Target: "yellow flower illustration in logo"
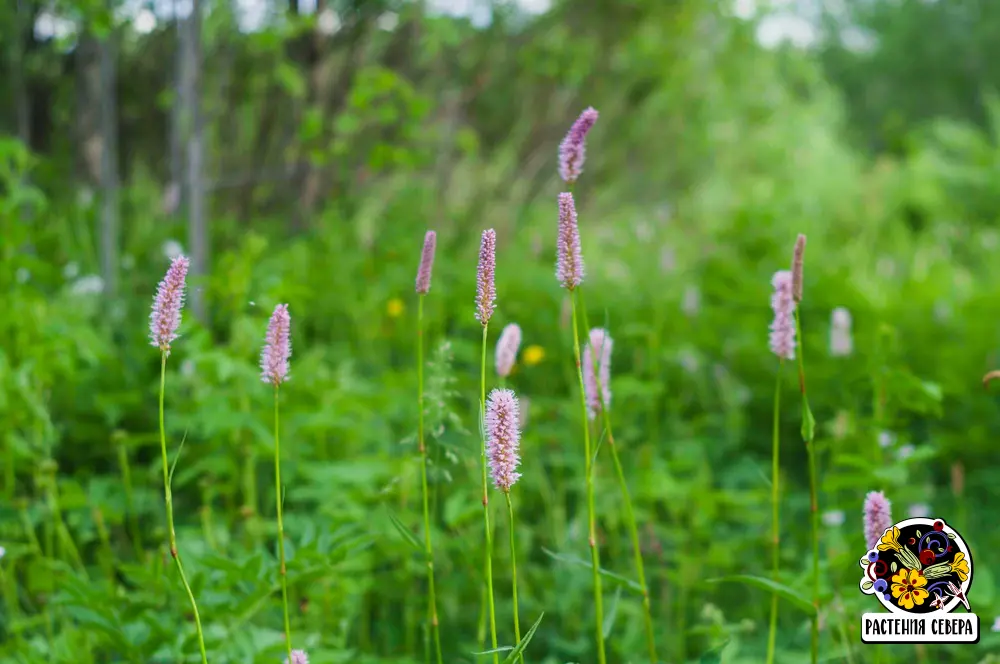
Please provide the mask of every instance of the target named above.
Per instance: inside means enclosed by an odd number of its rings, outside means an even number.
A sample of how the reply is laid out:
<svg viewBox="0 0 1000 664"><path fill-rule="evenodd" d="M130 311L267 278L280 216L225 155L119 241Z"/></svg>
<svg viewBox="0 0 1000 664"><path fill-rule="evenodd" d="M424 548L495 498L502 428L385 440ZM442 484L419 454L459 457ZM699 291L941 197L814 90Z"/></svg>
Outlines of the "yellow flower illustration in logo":
<svg viewBox="0 0 1000 664"><path fill-rule="evenodd" d="M963 582L967 580L970 572L968 562L965 558L965 554L961 552L958 552L953 560L950 564L951 571L957 573L961 581Z"/></svg>
<svg viewBox="0 0 1000 664"><path fill-rule="evenodd" d="M915 605L922 605L924 601L929 595L928 591L923 587L927 585L927 580L919 570L914 570L902 568L892 578L891 592L900 607L907 610L912 610Z"/></svg>
<svg viewBox="0 0 1000 664"><path fill-rule="evenodd" d="M887 551L889 550L900 551L900 546L897 540L900 534L900 529L894 526L883 535L877 547L881 551Z"/></svg>

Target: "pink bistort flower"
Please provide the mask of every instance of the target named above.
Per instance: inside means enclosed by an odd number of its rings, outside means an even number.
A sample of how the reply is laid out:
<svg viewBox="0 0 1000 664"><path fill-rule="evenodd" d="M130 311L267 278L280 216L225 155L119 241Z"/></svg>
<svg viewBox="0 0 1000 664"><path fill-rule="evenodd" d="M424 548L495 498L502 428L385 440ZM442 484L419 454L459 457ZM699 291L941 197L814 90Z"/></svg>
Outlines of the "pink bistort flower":
<svg viewBox="0 0 1000 664"><path fill-rule="evenodd" d="M520 438L519 425L520 419L518 401L513 391L508 389L493 389L487 400L485 421L487 436L487 455L494 486L505 493L509 493L512 486L520 477L517 469L520 462L519 455L519 442Z"/></svg>
<svg viewBox="0 0 1000 664"><path fill-rule="evenodd" d="M289 367L289 361L291 354L290 331L290 317L287 304L279 304L275 308L268 324L265 342L260 361L263 382L272 384L276 387L288 379Z"/></svg>
<svg viewBox="0 0 1000 664"><path fill-rule="evenodd" d="M177 338L177 333L181 320L181 312L183 304L186 276L189 266L189 259L181 255L174 258L163 279L159 284L154 300L150 316L150 337L152 346L159 348L164 354L169 355L171 347L171 342Z"/></svg>

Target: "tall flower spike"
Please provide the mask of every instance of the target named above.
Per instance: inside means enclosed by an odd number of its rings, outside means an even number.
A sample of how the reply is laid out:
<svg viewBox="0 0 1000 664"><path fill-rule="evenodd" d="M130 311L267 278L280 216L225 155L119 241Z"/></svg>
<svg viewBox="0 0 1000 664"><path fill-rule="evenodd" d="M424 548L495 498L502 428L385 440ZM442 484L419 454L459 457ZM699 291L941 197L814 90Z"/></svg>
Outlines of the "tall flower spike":
<svg viewBox="0 0 1000 664"><path fill-rule="evenodd" d="M497 373L500 377L505 377L509 376L515 363L522 337L521 328L515 323L510 323L502 331L497 344L495 354L496 369Z"/></svg>
<svg viewBox="0 0 1000 664"><path fill-rule="evenodd" d="M598 119L598 113L593 107L589 107L580 114L559 146L559 175L567 184L573 184L581 174L585 158L585 140L588 133Z"/></svg>
<svg viewBox="0 0 1000 664"><path fill-rule="evenodd" d="M476 302L477 306L476 317L484 327L488 324L495 308L496 291L495 286L495 256L496 234L492 228L483 232L482 236L477 275L477 295Z"/></svg>
<svg viewBox="0 0 1000 664"><path fill-rule="evenodd" d="M572 290L581 284L585 275L575 203L571 193L560 193L559 198L559 221L558 230L556 275L563 287Z"/></svg>
<svg viewBox="0 0 1000 664"><path fill-rule="evenodd" d="M602 408L609 408L611 399L610 384L610 366L613 341L608 332L601 328L595 328L590 331L589 342L584 349L582 359L583 364L582 368L588 408L589 419L595 419ZM598 358L598 373L595 377L593 360L595 352ZM599 386L597 377L601 381Z"/></svg>
<svg viewBox="0 0 1000 664"><path fill-rule="evenodd" d="M874 547L886 530L893 525L891 514L891 504L883 493L872 491L866 495L863 512L864 518L864 532L867 545L870 548Z"/></svg>
<svg viewBox="0 0 1000 664"><path fill-rule="evenodd" d="M772 296L771 305L774 312L774 319L770 327L770 351L780 358L790 360L795 358L796 335L793 315L795 308L792 287L792 273L788 271L779 271L772 277L772 284L775 290Z"/></svg>
<svg viewBox="0 0 1000 664"><path fill-rule="evenodd" d="M151 345L158 348L164 353L169 355L172 341L178 337L177 333L181 320L181 312L183 305L185 282L190 260L182 255L176 257L172 262L158 288L154 299L150 316L150 333Z"/></svg>
<svg viewBox="0 0 1000 664"><path fill-rule="evenodd" d="M423 295L428 293L430 288L432 271L434 261L436 244L436 235L435 231L427 231L424 242L419 266L415 286L416 293Z"/></svg>
<svg viewBox="0 0 1000 664"><path fill-rule="evenodd" d="M806 236L799 233L794 247L792 267L792 289L794 297L796 303L801 303L803 296L803 265L804 253L806 242Z"/></svg>
<svg viewBox="0 0 1000 664"><path fill-rule="evenodd" d="M511 389L493 389L488 397L485 421L487 433L487 454L493 482L496 487L505 493L509 492L512 486L521 477L517 470L520 461L519 456L519 442L520 438L519 425L520 418L517 398Z"/></svg>
<svg viewBox="0 0 1000 664"><path fill-rule="evenodd" d="M289 361L291 354L290 331L290 317L287 304L279 304L275 308L268 324L264 347L261 354L260 364L262 372L262 382L271 383L276 387L288 379L289 367Z"/></svg>
<svg viewBox="0 0 1000 664"><path fill-rule="evenodd" d="M309 664L308 659L307 653L303 650L293 650L291 653L291 662L286 657L285 664Z"/></svg>

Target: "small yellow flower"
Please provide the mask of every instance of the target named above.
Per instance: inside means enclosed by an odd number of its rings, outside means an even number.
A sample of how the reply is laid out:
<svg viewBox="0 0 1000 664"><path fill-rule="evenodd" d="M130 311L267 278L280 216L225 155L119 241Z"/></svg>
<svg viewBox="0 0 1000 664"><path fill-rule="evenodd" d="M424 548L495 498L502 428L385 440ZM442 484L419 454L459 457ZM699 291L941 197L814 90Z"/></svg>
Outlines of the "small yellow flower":
<svg viewBox="0 0 1000 664"><path fill-rule="evenodd" d="M969 576L969 571L968 562L965 558L965 554L959 551L952 562L950 563L951 571L956 572L963 583Z"/></svg>
<svg viewBox="0 0 1000 664"><path fill-rule="evenodd" d="M928 581L919 570L913 570L902 567L899 572L892 577L892 594L897 600L898 605L907 610L912 610L915 605L922 605L925 599L929 597L929 592L924 588Z"/></svg>
<svg viewBox="0 0 1000 664"><path fill-rule="evenodd" d="M530 345L524 350L523 357L524 363L528 366L535 366L542 362L545 356L545 351L540 345Z"/></svg>
<svg viewBox="0 0 1000 664"><path fill-rule="evenodd" d="M891 549L895 551L900 551L900 546L897 540L900 534L899 528L894 526L892 529L887 531L882 537L877 547L881 551L887 551Z"/></svg>
<svg viewBox="0 0 1000 664"><path fill-rule="evenodd" d="M387 304L387 313L390 317L395 318L401 316L404 310L404 303L398 298L392 298Z"/></svg>

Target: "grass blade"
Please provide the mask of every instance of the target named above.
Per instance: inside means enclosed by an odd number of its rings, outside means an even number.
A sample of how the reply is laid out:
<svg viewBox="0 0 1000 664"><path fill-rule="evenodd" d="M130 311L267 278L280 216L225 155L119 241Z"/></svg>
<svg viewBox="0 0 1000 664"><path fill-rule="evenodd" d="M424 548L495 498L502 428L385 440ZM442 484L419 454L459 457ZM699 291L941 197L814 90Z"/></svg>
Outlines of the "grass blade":
<svg viewBox="0 0 1000 664"><path fill-rule="evenodd" d="M709 650L702 655L699 660L699 664L721 664L722 660L722 655L725 648L729 643L728 640L723 643Z"/></svg>
<svg viewBox="0 0 1000 664"><path fill-rule="evenodd" d="M500 646L500 647L493 649L471 653L475 656L483 656L498 653L511 651L515 648L512 646Z"/></svg>
<svg viewBox="0 0 1000 664"><path fill-rule="evenodd" d="M706 582L715 583L730 582L753 586L777 595L790 603L811 617L816 615L816 609L809 600L801 597L799 593L787 586L767 578L748 575L734 575L707 580Z"/></svg>
<svg viewBox="0 0 1000 664"><path fill-rule="evenodd" d="M635 581L628 578L602 568L598 570L602 576L610 580L619 585L624 586L640 594L642 593L642 587ZM593 566L591 562L577 557L551 551L544 547L542 547L543 552L558 561L593 569Z"/></svg>
<svg viewBox="0 0 1000 664"><path fill-rule="evenodd" d="M512 664L516 661L518 657L526 648L540 624L545 613L543 612L517 645L503 661L502 664Z"/></svg>
<svg viewBox="0 0 1000 664"><path fill-rule="evenodd" d="M605 617L602 629L603 633L604 639L608 640L614 624L622 591L622 586L618 586L608 612Z"/></svg>
<svg viewBox="0 0 1000 664"><path fill-rule="evenodd" d="M406 542L410 544L416 550L423 553L423 547L415 535L396 517L392 511L387 509L387 513L391 522L396 529Z"/></svg>

